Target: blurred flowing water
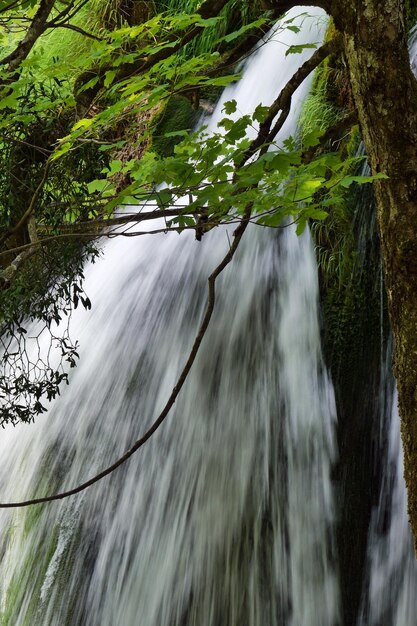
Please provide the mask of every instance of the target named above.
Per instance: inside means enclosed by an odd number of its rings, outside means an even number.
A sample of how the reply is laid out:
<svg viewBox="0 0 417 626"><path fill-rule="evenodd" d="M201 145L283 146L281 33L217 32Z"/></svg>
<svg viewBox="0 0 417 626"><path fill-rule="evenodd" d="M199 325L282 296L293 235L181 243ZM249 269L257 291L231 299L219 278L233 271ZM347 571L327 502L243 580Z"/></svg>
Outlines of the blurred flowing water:
<svg viewBox="0 0 417 626"><path fill-rule="evenodd" d="M1 623L9 625L170 626L307 624L311 626L332 626L338 622L338 587L333 555L332 528L334 513L330 471L335 452L333 433L335 414L333 394L321 357L317 310L318 290L314 254L308 233L298 239L290 227L278 235L253 226L234 261L219 281L217 310L197 361L169 419L134 459L106 480L76 498L20 511L1 511ZM207 275L227 250L229 234L223 229L206 235L200 245L189 233L114 240L105 247L105 259L86 269L87 291L93 303L93 312L78 311L72 328L81 345L81 361L64 393L35 425L6 429L1 436L1 492L3 501L48 493L77 484L119 456L148 427L166 400L193 340L204 307ZM222 101L236 97L239 113L251 112L259 102L270 104L306 55L284 55L287 46L300 40L294 33L284 32L259 49L246 65L243 79L225 92L208 125L213 127L221 117ZM303 20L303 41L316 42L322 37L325 21L316 17ZM295 97L294 117L286 125L285 133L294 131L300 103L309 87L306 83Z"/></svg>
<svg viewBox="0 0 417 626"><path fill-rule="evenodd" d="M22 510L0 510L1 589L0 624L7 626L337 626L341 618L337 552L334 544L335 506L330 474L336 456L334 395L321 355L316 264L309 233L297 238L291 227L274 234L254 225L248 230L235 258L219 280L216 311L196 363L167 421L135 457L110 477L74 498ZM207 275L227 250L233 230L215 229L196 242L191 233L144 236L130 240L114 239L105 247L104 259L86 269L87 291L94 305L91 312L77 310L72 332L81 341L80 364L72 374L70 385L36 424L3 430L0 442L0 492L2 501L23 499L73 487L115 460L149 426L167 399L193 341L205 304ZM241 82L227 89L207 125L213 129L221 116L222 103L235 97L240 115L272 101L308 54L284 56L287 45L320 41L326 28L322 12L302 21L302 34L280 33L256 52L246 64ZM294 96L293 114L282 132L295 134L298 112L309 87L308 80ZM411 626L416 621L396 621L396 626ZM399 454L393 438L393 455Z"/></svg>
<svg viewBox="0 0 417 626"><path fill-rule="evenodd" d="M368 539L368 554L365 575L364 596L358 626L383 626L387 624L394 626L412 626L417 623L417 606L415 600L415 595L417 588L417 566L408 519L406 490L403 475L403 459L400 435L400 425L397 404L397 395L391 369L392 346L389 344L383 364L379 400L379 420L374 429L374 444L381 463L380 487L377 504L373 509Z"/></svg>

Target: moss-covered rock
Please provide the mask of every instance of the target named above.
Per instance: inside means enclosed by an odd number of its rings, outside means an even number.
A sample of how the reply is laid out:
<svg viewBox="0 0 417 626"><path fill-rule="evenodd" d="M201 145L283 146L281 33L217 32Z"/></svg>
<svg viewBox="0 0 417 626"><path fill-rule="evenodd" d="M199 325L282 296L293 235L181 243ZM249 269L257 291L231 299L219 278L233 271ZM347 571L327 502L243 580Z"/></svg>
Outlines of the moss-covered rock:
<svg viewBox="0 0 417 626"><path fill-rule="evenodd" d="M181 136L170 134L178 131L187 130L191 130L197 120L199 115L197 111L193 109L191 102L187 98L180 96L173 96L168 101L165 106L155 120L155 129L153 135L152 146L154 151L158 153L161 157L167 157L173 154L175 145L181 140Z"/></svg>

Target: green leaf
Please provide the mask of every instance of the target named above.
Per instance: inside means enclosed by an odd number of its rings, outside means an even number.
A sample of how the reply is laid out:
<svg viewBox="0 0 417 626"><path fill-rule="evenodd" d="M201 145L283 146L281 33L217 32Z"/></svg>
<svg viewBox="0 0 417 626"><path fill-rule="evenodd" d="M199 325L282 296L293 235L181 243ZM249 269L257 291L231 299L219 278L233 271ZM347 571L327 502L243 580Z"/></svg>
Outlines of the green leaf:
<svg viewBox="0 0 417 626"><path fill-rule="evenodd" d="M69 152L72 147L72 142L67 140L59 144L58 148L55 150L51 157L52 160L56 160L68 152Z"/></svg>
<svg viewBox="0 0 417 626"><path fill-rule="evenodd" d="M276 228L281 225L285 217L285 212L282 208L279 210L275 210L272 214L263 216L258 219L256 223L269 227Z"/></svg>
<svg viewBox="0 0 417 626"><path fill-rule="evenodd" d="M77 130L81 128L88 128L92 126L94 122L94 118L84 118L75 123L72 129L73 131Z"/></svg>
<svg viewBox="0 0 417 626"><path fill-rule="evenodd" d="M106 72L104 81L104 85L105 87L109 87L113 82L117 74L118 73L114 70L110 70Z"/></svg>
<svg viewBox="0 0 417 626"><path fill-rule="evenodd" d="M96 76L95 77L91 79L87 82L85 83L77 89L77 93L81 93L93 87L98 83L100 77Z"/></svg>
<svg viewBox="0 0 417 626"><path fill-rule="evenodd" d="M187 130L179 130L177 131L173 131L165 133L164 134L163 136L167 138L176 137L186 137L189 135L189 131Z"/></svg>
<svg viewBox="0 0 417 626"><path fill-rule="evenodd" d="M239 29L231 33L224 36L217 40L216 45L217 45L221 42L229 43L240 37L243 34L250 30L258 28L266 23L268 19L262 18L257 20L243 26Z"/></svg>
<svg viewBox="0 0 417 626"><path fill-rule="evenodd" d="M272 152L273 157L270 160L270 169L278 172L281 174L287 174L291 166L295 165L299 165L301 162L301 153L298 151L291 151L287 152L281 151L276 152Z"/></svg>
<svg viewBox="0 0 417 626"><path fill-rule="evenodd" d="M325 211L321 209L310 209L306 212L305 216L311 219L314 219L320 221L326 219L328 216L328 212Z"/></svg>
<svg viewBox="0 0 417 626"><path fill-rule="evenodd" d="M108 183L107 179L98 179L88 183L87 187L88 191L89 194L93 194L95 192L99 192L101 193L107 187L109 183Z"/></svg>
<svg viewBox="0 0 417 626"><path fill-rule="evenodd" d="M343 187L347 188L353 183L363 184L367 183L371 183L375 180L382 179L388 179L389 177L382 173L377 173L376 175L370 176L347 176L341 179L339 183Z"/></svg>
<svg viewBox="0 0 417 626"><path fill-rule="evenodd" d="M103 173L107 173L107 176L111 176L122 171L123 167L123 164L121 160L112 160L109 165L109 169L102 170Z"/></svg>
<svg viewBox="0 0 417 626"><path fill-rule="evenodd" d="M225 115L229 115L235 113L237 109L237 104L236 100L232 100L224 103L224 105L221 111L227 114Z"/></svg>
<svg viewBox="0 0 417 626"><path fill-rule="evenodd" d="M290 54L298 54L302 53L305 49L316 49L318 44L314 43L307 43L309 44L305 44L293 45L289 46L285 53L285 56L288 56Z"/></svg>
<svg viewBox="0 0 417 626"><path fill-rule="evenodd" d="M298 220L296 228L296 233L299 237L303 233L307 225L307 219L303 217L300 217Z"/></svg>
<svg viewBox="0 0 417 626"><path fill-rule="evenodd" d="M198 20L196 20L196 25L205 27L211 27L216 26L221 18L217 16L214 17L202 19L200 16Z"/></svg>
<svg viewBox="0 0 417 626"><path fill-rule="evenodd" d="M268 115L269 111L269 107L259 104L255 109L254 113L253 114L253 119L258 122L260 123L264 122Z"/></svg>
<svg viewBox="0 0 417 626"><path fill-rule="evenodd" d="M189 216L181 216L181 215L176 218L169 222L171 223L177 223L180 228L184 228L189 227L193 228L196 224L195 219Z"/></svg>
<svg viewBox="0 0 417 626"><path fill-rule="evenodd" d="M310 179L305 179L296 177L288 189L289 195L293 202L307 202L312 199L313 195L319 190L322 185L326 180L325 178L321 177Z"/></svg>
<svg viewBox="0 0 417 626"><path fill-rule="evenodd" d="M217 123L218 127L223 127L226 131L230 131L233 127L234 126L234 122L232 119L228 118L224 118Z"/></svg>
<svg viewBox="0 0 417 626"><path fill-rule="evenodd" d="M283 142L284 147L288 150L291 151L295 150L297 146L297 143L295 139L291 136L286 139Z"/></svg>
<svg viewBox="0 0 417 626"><path fill-rule="evenodd" d="M303 138L303 144L305 148L313 147L319 144L320 140L320 139L325 133L325 129L323 129L318 127L307 133Z"/></svg>
<svg viewBox="0 0 417 626"><path fill-rule="evenodd" d="M244 138L246 135L246 131L247 127L251 124L251 119L249 115L245 115L240 118L234 122L230 130L226 133L225 137L226 141L230 143L234 143L240 139Z"/></svg>
<svg viewBox="0 0 417 626"><path fill-rule="evenodd" d="M173 194L172 190L168 188L164 188L159 190L155 193L155 198L157 202L159 207L163 209L172 204Z"/></svg>

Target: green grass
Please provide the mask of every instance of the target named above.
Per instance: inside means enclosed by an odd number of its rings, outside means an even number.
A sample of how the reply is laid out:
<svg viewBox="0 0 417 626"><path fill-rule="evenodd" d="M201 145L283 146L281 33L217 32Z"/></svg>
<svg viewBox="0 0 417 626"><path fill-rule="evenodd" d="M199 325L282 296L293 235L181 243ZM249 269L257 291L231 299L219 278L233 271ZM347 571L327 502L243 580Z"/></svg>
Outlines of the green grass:
<svg viewBox="0 0 417 626"><path fill-rule="evenodd" d="M55 28L46 33L37 43L34 49L34 53L37 57L40 68L48 74L53 70L54 75L59 79L73 80L80 71L80 59L89 53L94 40L72 30L64 28ZM77 14L72 21L73 25L81 27L88 32L95 34L99 26L96 10L97 1L90 0Z"/></svg>
<svg viewBox="0 0 417 626"><path fill-rule="evenodd" d="M328 79L322 79L314 85L312 91L305 101L302 108L300 119L301 141L305 135L318 128L324 131L331 127L344 117L345 113L327 98L328 88Z"/></svg>

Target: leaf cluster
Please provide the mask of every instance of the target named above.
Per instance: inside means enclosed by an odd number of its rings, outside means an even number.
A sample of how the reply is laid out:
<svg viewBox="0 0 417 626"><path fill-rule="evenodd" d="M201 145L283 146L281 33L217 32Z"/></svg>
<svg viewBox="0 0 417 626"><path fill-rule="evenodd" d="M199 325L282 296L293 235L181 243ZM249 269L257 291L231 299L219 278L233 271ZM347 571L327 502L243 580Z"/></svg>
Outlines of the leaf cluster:
<svg viewBox="0 0 417 626"><path fill-rule="evenodd" d="M161 155L151 144L158 125L158 114L167 102L179 97L198 98L202 90L227 86L240 78L238 72L218 70L222 62L219 52L210 50L192 56L184 53L185 46L196 36L219 25L219 15L203 18L197 13L156 14L143 23L103 32L77 60L80 74L74 85L73 76L67 78L59 62L46 69L42 62L41 46L37 46L12 73L0 65L0 223L0 264L15 263L21 251L30 254L31 263L24 263L0 292L2 350L0 380L0 423L32 420L68 380L67 368L77 364L77 342L70 339L69 324L74 307L92 305L83 291L83 262L98 253L93 241L98 235L122 234L130 217L118 214L119 206L134 206L137 210L135 221L163 216L166 230L194 229L199 239L208 228L248 220L275 229L294 222L300 234L310 220L322 221L341 200L343 190L357 183L371 182L375 177L352 176L346 173L360 158L342 159L338 153L320 154L306 161L305 150L319 145L324 130L315 127L303 136L303 145L293 136L279 143L271 127L276 110L261 102L252 115L241 115L234 99L226 102L215 132L208 133L206 125L192 132L186 128L164 131L162 137L175 143L171 152ZM216 45L231 45L267 24L269 17L262 16L218 37ZM298 32L294 19L286 19L278 28ZM287 49L287 54L296 54L313 45L300 43ZM128 125L134 126L134 139L125 132ZM35 224L35 237L29 226Z"/></svg>

